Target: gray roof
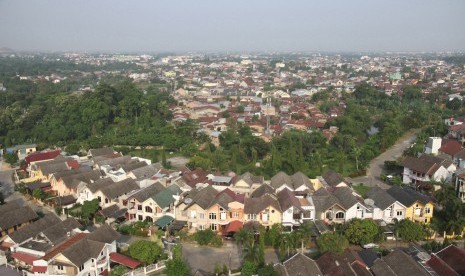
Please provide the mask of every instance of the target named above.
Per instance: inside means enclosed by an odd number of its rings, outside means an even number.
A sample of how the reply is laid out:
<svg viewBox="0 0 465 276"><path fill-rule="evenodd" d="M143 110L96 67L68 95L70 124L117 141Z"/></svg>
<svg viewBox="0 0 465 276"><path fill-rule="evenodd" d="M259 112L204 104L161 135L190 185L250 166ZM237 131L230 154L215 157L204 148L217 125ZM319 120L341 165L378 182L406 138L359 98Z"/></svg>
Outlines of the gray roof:
<svg viewBox="0 0 465 276"><path fill-rule="evenodd" d="M324 188L323 187L318 190L312 195L312 199L315 206L316 211L319 212L323 212L327 210L334 205L337 204L342 208L344 208L340 202L339 202L338 198Z"/></svg>
<svg viewBox="0 0 465 276"><path fill-rule="evenodd" d="M278 201L273 197L268 194L264 196L259 198L246 198L244 204L244 213L247 214L256 214L271 206L278 210L278 211L282 211Z"/></svg>
<svg viewBox="0 0 465 276"><path fill-rule="evenodd" d="M391 196L388 192L378 187L374 187L368 191L366 195L367 197L368 198L373 200L375 205L376 206L382 210L384 210L389 207L396 202L396 199Z"/></svg>
<svg viewBox="0 0 465 276"><path fill-rule="evenodd" d="M102 177L102 175L99 171L95 170L91 170L93 171L84 172L80 172L75 174L62 177L63 183L65 186L71 189L75 189L82 182L86 183L88 184L94 182L92 181L96 181Z"/></svg>
<svg viewBox="0 0 465 276"><path fill-rule="evenodd" d="M335 186L341 183L342 182L346 183L344 178L339 173L332 171L328 171L322 176L326 183L330 186Z"/></svg>
<svg viewBox="0 0 465 276"><path fill-rule="evenodd" d="M109 177L107 178L99 179L94 182L90 183L87 184L87 188L93 193L97 192L97 191L102 189L106 187L114 184L114 181L110 178Z"/></svg>
<svg viewBox="0 0 465 276"><path fill-rule="evenodd" d="M153 164L152 165L148 165L131 171L132 173L136 178L137 179L144 179L149 178L153 176L162 168L157 165Z"/></svg>
<svg viewBox="0 0 465 276"><path fill-rule="evenodd" d="M286 189L281 190L277 195L280 206L283 211L287 210L291 207L296 207L300 209L301 204L300 203L300 202L290 190L285 188Z"/></svg>
<svg viewBox="0 0 465 276"><path fill-rule="evenodd" d="M411 205L417 201L421 202L421 203L425 204L432 201L429 197L422 194L421 193L414 190L412 188L406 187L405 187L394 186L387 190L387 191L390 195L402 204L407 207L411 206Z"/></svg>
<svg viewBox="0 0 465 276"><path fill-rule="evenodd" d="M267 184L263 184L260 186L251 193L250 196L252 198L257 198L262 196L266 194L274 194L275 190L274 188Z"/></svg>
<svg viewBox="0 0 465 276"><path fill-rule="evenodd" d="M116 240L120 237L120 234L107 224L104 224L92 232L87 236L87 239L100 242L107 243L111 243Z"/></svg>
<svg viewBox="0 0 465 276"><path fill-rule="evenodd" d="M42 233L51 243L55 245L59 243L68 237L68 233L75 229L82 227L82 226L76 219L72 218L67 218L67 219L47 228L46 229L42 231Z"/></svg>
<svg viewBox="0 0 465 276"><path fill-rule="evenodd" d="M145 161L142 161L142 162L138 160L131 160L129 163L120 165L115 167L115 169L117 169L122 168L126 173L136 169L144 167L148 165Z"/></svg>
<svg viewBox="0 0 465 276"><path fill-rule="evenodd" d="M87 239L82 239L63 251L62 254L68 259L76 266L80 266L92 258L97 258L104 247L106 243L91 240Z"/></svg>
<svg viewBox="0 0 465 276"><path fill-rule="evenodd" d="M287 175L286 173L281 171L271 178L271 182L270 184L273 188L277 189L282 186L285 185L294 190L302 186L303 185L310 189L314 188L313 187L310 180L306 175L301 172L297 172L291 176Z"/></svg>
<svg viewBox="0 0 465 276"><path fill-rule="evenodd" d="M90 155L94 157L97 156L110 155L114 153L114 150L112 148L104 147L105 148L91 149L89 151Z"/></svg>
<svg viewBox="0 0 465 276"><path fill-rule="evenodd" d="M122 156L120 157L112 158L96 161L95 164L101 167L102 166L106 165L110 166L114 166L126 164L130 162L131 158L130 156Z"/></svg>
<svg viewBox="0 0 465 276"><path fill-rule="evenodd" d="M30 238L34 237L46 228L51 225L61 222L61 220L54 214L47 214L42 218L28 225L27 225L20 229L8 235L15 243L19 244L25 241Z"/></svg>
<svg viewBox="0 0 465 276"><path fill-rule="evenodd" d="M210 207L213 203L218 193L218 191L211 186L208 186L204 188L195 193L194 191L194 195L195 194L192 198L192 202L184 209L186 209L195 204L199 205L202 209L206 209Z"/></svg>
<svg viewBox="0 0 465 276"><path fill-rule="evenodd" d="M107 197L113 199L117 198L132 191L139 189L139 187L135 181L136 180L130 179L132 178L128 178L110 185L104 186L106 187L101 188L101 192Z"/></svg>
<svg viewBox="0 0 465 276"><path fill-rule="evenodd" d="M110 206L101 210L100 213L106 218L118 218L123 217L125 213L127 210L127 208L124 208L120 209L120 207L116 204L114 204Z"/></svg>
<svg viewBox="0 0 465 276"><path fill-rule="evenodd" d="M162 208L162 209L170 206L170 204L174 203L175 199L173 197L174 195L179 194L182 192L180 189L176 190L172 189L166 189L156 194L152 197L159 207Z"/></svg>
<svg viewBox="0 0 465 276"><path fill-rule="evenodd" d="M410 256L400 249L397 249L381 259L375 261L371 269L374 273L377 276L393 275L402 276L422 275L426 276L430 274L424 269Z"/></svg>
<svg viewBox="0 0 465 276"><path fill-rule="evenodd" d="M250 186L254 184L262 184L264 180L263 176L255 176L249 172L247 172L237 177L236 182L242 179L243 180Z"/></svg>
<svg viewBox="0 0 465 276"><path fill-rule="evenodd" d="M358 203L359 203L359 199L354 195L352 190L348 187L338 187L333 191L333 195L337 198L339 202L345 209L349 209L350 208Z"/></svg>
<svg viewBox="0 0 465 276"><path fill-rule="evenodd" d="M143 202L150 198L156 194L166 189L160 182L155 182L155 183L151 185L148 187L142 189L130 196L130 198L133 198L140 202Z"/></svg>
<svg viewBox="0 0 465 276"><path fill-rule="evenodd" d="M0 207L0 230L3 231L7 230L15 226L25 223L29 222L38 218L38 216L29 206L25 206L21 207L16 201L14 202L9 202L5 204Z"/></svg>
<svg viewBox="0 0 465 276"><path fill-rule="evenodd" d="M311 276L323 276L323 274L319 268L317 262L299 252L292 257L283 263L288 276L302 276L306 275Z"/></svg>

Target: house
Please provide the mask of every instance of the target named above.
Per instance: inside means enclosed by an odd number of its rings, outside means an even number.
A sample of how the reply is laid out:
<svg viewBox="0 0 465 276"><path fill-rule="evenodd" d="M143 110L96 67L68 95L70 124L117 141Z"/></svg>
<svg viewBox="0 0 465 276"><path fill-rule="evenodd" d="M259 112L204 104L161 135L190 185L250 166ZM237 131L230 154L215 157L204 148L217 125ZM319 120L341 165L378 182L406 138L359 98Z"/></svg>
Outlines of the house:
<svg viewBox="0 0 465 276"><path fill-rule="evenodd" d="M434 207L433 202L431 198L420 193L416 191L409 187L404 187L394 186L387 190L388 193L401 204L406 207L404 217L413 221L423 223L429 223L433 215L433 211Z"/></svg>
<svg viewBox="0 0 465 276"><path fill-rule="evenodd" d="M93 197L98 199L99 205L103 208L109 207L114 204L121 204L122 201L126 199L128 194L131 192L139 189L139 187L133 179L129 178L124 180L106 185L100 188L94 193Z"/></svg>
<svg viewBox="0 0 465 276"><path fill-rule="evenodd" d="M336 197L325 188L321 188L312 195L312 199L315 206L315 210L316 214L315 216L315 220L319 220L323 221L327 223L344 223L346 220L346 210Z"/></svg>
<svg viewBox="0 0 465 276"><path fill-rule="evenodd" d="M255 176L249 172L244 173L233 178L231 187L229 188L232 190L241 193L248 193L253 189L258 187L264 183L264 179L263 176Z"/></svg>
<svg viewBox="0 0 465 276"><path fill-rule="evenodd" d="M70 237L66 240L49 251L43 256L33 261L32 272L37 272L46 275L89 275L96 276L102 273L110 267L110 253L116 253L116 240L120 235L109 226L105 224L90 233L78 233ZM35 275L29 272L28 275Z"/></svg>
<svg viewBox="0 0 465 276"><path fill-rule="evenodd" d="M244 202L244 213L245 217L244 222L252 221L256 221L267 228L274 224L282 222L282 211L278 201L275 196L267 194L263 196L258 198L246 198Z"/></svg>
<svg viewBox="0 0 465 276"><path fill-rule="evenodd" d="M313 205L310 196L310 201L305 198L300 199L295 196L293 192L288 189L283 189L277 194L277 198L282 212L282 225L286 227L290 227L292 231L294 226L300 225L306 221L315 219L315 209ZM304 206L306 207L304 210Z"/></svg>
<svg viewBox="0 0 465 276"><path fill-rule="evenodd" d="M61 150L51 150L53 151L48 151L34 152L25 157L26 166L29 168L33 163L45 161L50 160L52 160L61 155Z"/></svg>
<svg viewBox="0 0 465 276"><path fill-rule="evenodd" d="M313 184L307 176L301 172L297 172L291 176L287 175L286 173L281 171L271 178L270 186L274 188L276 192L278 192L285 188L286 188L292 191L296 191L303 192L312 193L316 190Z"/></svg>
<svg viewBox="0 0 465 276"><path fill-rule="evenodd" d="M301 253L297 253L283 263L274 265L275 270L278 271L279 274L284 276L299 275L324 276L317 263L317 262Z"/></svg>
<svg viewBox="0 0 465 276"><path fill-rule="evenodd" d="M349 186L349 184L339 173L332 171L327 171L322 177L324 183L328 185L326 186L333 187L345 187Z"/></svg>
<svg viewBox="0 0 465 276"><path fill-rule="evenodd" d="M166 189L160 182L157 182L152 185L145 188L140 189L128 195L128 197L123 203L127 209L126 218L131 221L137 220L142 221L146 220L149 221L154 221L154 216L159 217L156 215L162 211L158 208L158 210L152 197Z"/></svg>
<svg viewBox="0 0 465 276"><path fill-rule="evenodd" d="M431 258L425 263L431 268L439 275L453 275L451 276L465 275L465 262L464 264L465 256L465 250L454 245L450 245L436 253L431 254Z"/></svg>
<svg viewBox="0 0 465 276"><path fill-rule="evenodd" d="M405 218L406 211L406 207L399 202L386 191L378 187L373 187L368 191L366 195L368 200L364 200L367 206L372 214L372 220L382 220L388 223L392 223L395 218L399 221Z"/></svg>
<svg viewBox="0 0 465 276"><path fill-rule="evenodd" d="M350 249L346 249L340 256L331 252L328 252L319 257L316 262L321 270L325 275L338 276L370 276L372 275L369 271L367 266L359 256L354 251Z"/></svg>
<svg viewBox="0 0 465 276"><path fill-rule="evenodd" d="M21 244L28 240L33 238L45 229L51 225L57 224L61 221L55 214L49 214L23 227L12 233L7 235L3 241L3 245L8 245L4 247L9 247Z"/></svg>
<svg viewBox="0 0 465 276"><path fill-rule="evenodd" d="M91 149L89 150L87 155L88 155L89 158L94 158L98 156L110 156L114 154L115 152L112 148L104 147L105 148Z"/></svg>
<svg viewBox="0 0 465 276"><path fill-rule="evenodd" d="M113 179L109 177L105 177L107 178L102 178L90 183L84 183L80 185L79 186L78 184L76 196L77 194L77 202L81 204L85 201L90 201L97 198L95 195L95 193L105 187L113 185L114 183Z"/></svg>
<svg viewBox="0 0 465 276"><path fill-rule="evenodd" d="M373 267L372 265L371 270L374 276L393 276L397 275L402 276L413 276L411 275L420 276L429 276L430 274L421 266L409 255L403 251L399 249L395 249L394 251L385 256L381 259L375 259Z"/></svg>
<svg viewBox="0 0 465 276"><path fill-rule="evenodd" d="M19 160L23 160L30 154L37 151L37 145L35 144L25 144L23 145L17 145L13 147L7 148L6 147L6 152L10 154L17 154Z"/></svg>
<svg viewBox="0 0 465 276"><path fill-rule="evenodd" d="M51 182L52 188L57 194L61 196L66 195L78 195L78 186L86 185L95 181L96 181L102 177L101 171L96 170L92 170L88 171L78 171L72 174L59 177L56 182Z"/></svg>
<svg viewBox="0 0 465 276"><path fill-rule="evenodd" d="M457 171L454 177L453 181L455 188L456 193L460 200L461 199L465 204L465 170L462 169L462 170Z"/></svg>
<svg viewBox="0 0 465 276"><path fill-rule="evenodd" d="M350 188L348 187L339 187L331 191L336 198L337 198L342 207L346 210L345 215L346 222L354 218L363 219L368 218L372 215L368 214L369 210L363 203L363 199Z"/></svg>
<svg viewBox="0 0 465 276"><path fill-rule="evenodd" d="M439 157L424 154L417 158L408 156L400 163L404 168L402 175L403 177L403 183L408 184L414 184L419 185L433 181L439 182L446 180L450 181L452 177L452 174L456 171L456 167L451 160L447 160Z"/></svg>
<svg viewBox="0 0 465 276"><path fill-rule="evenodd" d="M271 186L267 184L263 184L257 188L251 193L249 197L252 198L258 198L263 196L266 194L274 195L275 193L275 189Z"/></svg>
<svg viewBox="0 0 465 276"><path fill-rule="evenodd" d="M18 201L12 201L0 206L0 237L10 234L27 225L31 223L39 217L29 206L21 206Z"/></svg>

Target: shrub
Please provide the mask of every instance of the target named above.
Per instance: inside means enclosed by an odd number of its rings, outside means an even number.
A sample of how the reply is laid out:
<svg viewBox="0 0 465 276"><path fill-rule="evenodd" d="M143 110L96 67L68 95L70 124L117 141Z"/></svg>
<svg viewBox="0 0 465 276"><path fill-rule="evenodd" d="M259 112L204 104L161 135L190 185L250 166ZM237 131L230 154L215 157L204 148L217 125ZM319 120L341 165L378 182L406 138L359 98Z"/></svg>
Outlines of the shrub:
<svg viewBox="0 0 465 276"><path fill-rule="evenodd" d="M206 245L210 244L213 239L216 235L216 233L209 229L205 230L202 230L198 231L195 235L195 241L200 245Z"/></svg>

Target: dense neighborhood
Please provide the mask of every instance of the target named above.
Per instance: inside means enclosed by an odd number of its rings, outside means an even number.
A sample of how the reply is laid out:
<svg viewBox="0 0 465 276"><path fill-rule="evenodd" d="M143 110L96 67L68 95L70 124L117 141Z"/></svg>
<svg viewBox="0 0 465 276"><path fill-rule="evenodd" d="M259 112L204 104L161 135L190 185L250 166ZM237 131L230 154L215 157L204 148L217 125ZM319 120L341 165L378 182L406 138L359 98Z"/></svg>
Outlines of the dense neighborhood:
<svg viewBox="0 0 465 276"><path fill-rule="evenodd" d="M0 58L27 69L12 75L0 75L0 100L4 95L6 107L0 112L2 157L2 170L10 173L1 181L0 232L0 272L22 275L150 275L158 273L171 275L464 275L465 184L465 118L463 114L463 93L465 89L465 66L448 55L324 55L320 54L176 55L85 54L75 53L44 55L39 62L34 54L17 55L6 51ZM404 134L417 139L399 155L383 161L382 175L370 175L370 162L383 152L404 143ZM58 90L44 108L31 99L47 94L40 89ZM221 261L214 260L191 250L212 249ZM15 100L15 93L30 93L29 89L38 93L29 100ZM72 116L73 107L80 109L80 115ZM44 66L41 73L32 68Z"/></svg>

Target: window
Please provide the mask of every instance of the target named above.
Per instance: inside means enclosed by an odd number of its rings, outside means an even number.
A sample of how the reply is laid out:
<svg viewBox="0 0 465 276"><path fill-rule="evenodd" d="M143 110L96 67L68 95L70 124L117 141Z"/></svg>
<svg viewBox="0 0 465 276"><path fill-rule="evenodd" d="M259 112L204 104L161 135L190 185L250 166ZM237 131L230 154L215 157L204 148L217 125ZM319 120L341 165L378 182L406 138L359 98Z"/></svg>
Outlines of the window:
<svg viewBox="0 0 465 276"><path fill-rule="evenodd" d="M63 271L64 269L65 268L61 265L58 265L57 268L58 270Z"/></svg>
<svg viewBox="0 0 465 276"><path fill-rule="evenodd" d="M430 207L425 207L425 212L426 214L430 214L431 212L431 211Z"/></svg>
<svg viewBox="0 0 465 276"><path fill-rule="evenodd" d="M239 213L237 212L233 212L233 217L235 218L239 218Z"/></svg>
<svg viewBox="0 0 465 276"><path fill-rule="evenodd" d="M152 208L148 206L145 207L145 212L152 213Z"/></svg>
<svg viewBox="0 0 465 276"><path fill-rule="evenodd" d="M83 270L84 270L84 264L80 265L82 266L79 266L78 271L79 269L79 272Z"/></svg>
<svg viewBox="0 0 465 276"><path fill-rule="evenodd" d="M396 216L401 217L399 216L403 216L403 211L401 210L397 210L396 212Z"/></svg>
<svg viewBox="0 0 465 276"><path fill-rule="evenodd" d="M105 203L109 203L109 202L108 198L105 198Z"/></svg>
<svg viewBox="0 0 465 276"><path fill-rule="evenodd" d="M216 231L217 231L217 227L218 229L217 224L211 224L210 227L211 230Z"/></svg>
<svg viewBox="0 0 465 276"><path fill-rule="evenodd" d="M344 213L343 212L340 212L336 213L336 217L335 215L336 219L344 219Z"/></svg>
<svg viewBox="0 0 465 276"><path fill-rule="evenodd" d="M250 220L256 220L256 214L247 214L247 219Z"/></svg>
<svg viewBox="0 0 465 276"><path fill-rule="evenodd" d="M215 213L209 213L209 219L212 220L216 220L217 218L217 214Z"/></svg>
<svg viewBox="0 0 465 276"><path fill-rule="evenodd" d="M139 205L137 206L138 210L142 210L142 205Z"/></svg>
<svg viewBox="0 0 465 276"><path fill-rule="evenodd" d="M143 216L142 215L138 215L138 219L139 221L143 221Z"/></svg>
<svg viewBox="0 0 465 276"><path fill-rule="evenodd" d="M204 220L205 218L205 214L203 213L199 213L199 219L200 219Z"/></svg>
<svg viewBox="0 0 465 276"><path fill-rule="evenodd" d="M199 225L199 230L205 230L205 225Z"/></svg>

